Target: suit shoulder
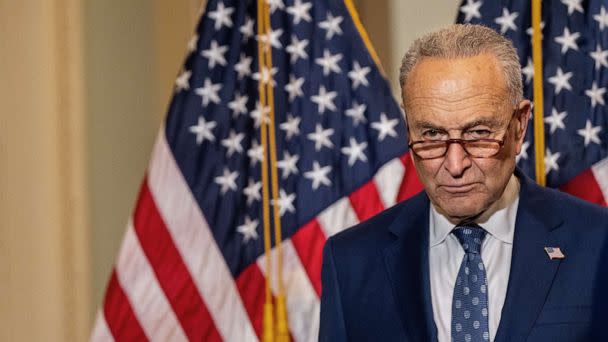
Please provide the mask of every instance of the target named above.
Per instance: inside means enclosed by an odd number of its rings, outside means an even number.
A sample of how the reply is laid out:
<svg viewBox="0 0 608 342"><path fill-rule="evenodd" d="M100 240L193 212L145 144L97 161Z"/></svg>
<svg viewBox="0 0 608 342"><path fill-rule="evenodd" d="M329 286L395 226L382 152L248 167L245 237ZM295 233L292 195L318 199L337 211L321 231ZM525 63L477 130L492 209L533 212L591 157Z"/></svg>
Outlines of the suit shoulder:
<svg viewBox="0 0 608 342"><path fill-rule="evenodd" d="M569 218L573 217L587 221L598 221L608 225L608 208L603 207L583 200L562 191L550 188L541 188L541 190L547 199L546 205L551 205L556 213L561 213Z"/></svg>
<svg viewBox="0 0 608 342"><path fill-rule="evenodd" d="M404 213L420 213L425 209L425 205L428 205L428 198L423 191L409 199L393 206L362 222L343 231L329 238L335 246L347 245L350 248L359 245L367 245L380 242L393 240L393 235L388 228Z"/></svg>

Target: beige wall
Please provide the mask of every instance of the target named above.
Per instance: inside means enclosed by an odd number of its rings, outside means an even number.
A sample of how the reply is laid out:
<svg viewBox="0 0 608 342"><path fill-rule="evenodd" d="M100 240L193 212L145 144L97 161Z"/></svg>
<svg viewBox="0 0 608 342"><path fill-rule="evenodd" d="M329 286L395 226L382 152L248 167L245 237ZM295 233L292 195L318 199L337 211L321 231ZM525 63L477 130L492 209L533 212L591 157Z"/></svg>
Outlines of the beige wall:
<svg viewBox="0 0 608 342"><path fill-rule="evenodd" d="M0 135L0 294L0 341L86 341L94 315L98 307L145 170L152 144L172 91L174 77L181 66L186 44L194 27L201 0L106 1L84 0L32 0L22 1L0 0ZM357 0L359 11L383 62L387 75L395 85L399 61L408 44L420 33L453 22L458 0L431 0Z"/></svg>

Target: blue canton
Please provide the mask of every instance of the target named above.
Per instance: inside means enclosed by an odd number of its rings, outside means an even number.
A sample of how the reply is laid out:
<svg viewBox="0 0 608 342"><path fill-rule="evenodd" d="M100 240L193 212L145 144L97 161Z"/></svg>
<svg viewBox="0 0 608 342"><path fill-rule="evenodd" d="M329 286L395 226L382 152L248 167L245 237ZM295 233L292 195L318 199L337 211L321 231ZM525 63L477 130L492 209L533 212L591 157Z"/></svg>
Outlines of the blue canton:
<svg viewBox="0 0 608 342"><path fill-rule="evenodd" d="M284 238L288 238L332 203L349 194L368 181L384 163L405 153L407 149L404 123L400 109L393 99L386 80L377 68L342 1L314 1L290 0L270 2L272 32L260 38L257 34L256 1L209 0L205 14L188 46L189 54L176 81L175 90L165 127L167 138L177 163L204 215L232 274L236 276L263 253L261 206L261 165L264 155L260 142L259 128L262 120L268 120L269 108L262 108L258 96L258 81L272 80L274 88L280 196L275 204L279 206ZM258 70L257 52L259 39L273 46L273 68Z"/></svg>

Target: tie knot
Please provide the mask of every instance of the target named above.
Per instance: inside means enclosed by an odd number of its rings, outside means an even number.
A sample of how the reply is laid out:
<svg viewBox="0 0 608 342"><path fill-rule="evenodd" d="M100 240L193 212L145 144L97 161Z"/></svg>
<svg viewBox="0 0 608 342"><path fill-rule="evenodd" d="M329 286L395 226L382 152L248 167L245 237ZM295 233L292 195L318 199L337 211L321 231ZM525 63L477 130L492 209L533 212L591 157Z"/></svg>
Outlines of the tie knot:
<svg viewBox="0 0 608 342"><path fill-rule="evenodd" d="M465 252L466 253L480 254L481 246L482 242L486 235L486 231L478 225L474 224L470 224L466 225L458 226L453 230L453 234L457 237Z"/></svg>

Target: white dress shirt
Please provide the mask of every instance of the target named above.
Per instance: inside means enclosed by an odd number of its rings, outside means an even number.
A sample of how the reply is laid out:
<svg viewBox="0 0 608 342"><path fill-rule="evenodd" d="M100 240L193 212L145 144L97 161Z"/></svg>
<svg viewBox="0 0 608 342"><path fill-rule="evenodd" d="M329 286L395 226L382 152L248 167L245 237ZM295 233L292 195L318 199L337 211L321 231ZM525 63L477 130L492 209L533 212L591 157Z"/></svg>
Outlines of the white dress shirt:
<svg viewBox="0 0 608 342"><path fill-rule="evenodd" d="M500 320L507 289L510 270L515 222L519 199L519 181L513 174L500 199L491 205L489 209L475 222L487 231L481 250L481 256L485 266L488 282L488 317L490 341L494 341ZM453 291L456 278L465 253L457 238L451 233L455 226L431 204L429 223L430 237L429 255L430 281L434 319L437 329L439 342L451 342L451 318Z"/></svg>

